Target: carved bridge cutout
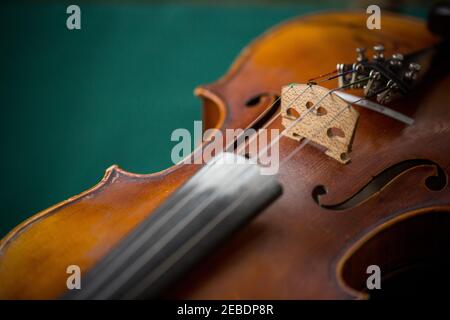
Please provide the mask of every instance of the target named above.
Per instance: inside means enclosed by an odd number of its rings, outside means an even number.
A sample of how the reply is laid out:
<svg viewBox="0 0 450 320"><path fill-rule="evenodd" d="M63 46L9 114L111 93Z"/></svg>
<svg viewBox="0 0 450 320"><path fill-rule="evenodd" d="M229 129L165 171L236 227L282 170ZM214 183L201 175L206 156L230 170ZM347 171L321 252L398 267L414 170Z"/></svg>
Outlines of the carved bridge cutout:
<svg viewBox="0 0 450 320"><path fill-rule="evenodd" d="M441 191L447 184L447 175L440 165L430 160L424 159L412 159L397 163L386 169L376 176L357 192L347 199L337 204L322 204L320 198L327 193L326 187L322 185L319 185L314 188L312 192L312 196L315 202L320 206L327 209L336 211L348 209L356 206L367 200L374 194L380 190L394 179L404 172L412 168L420 166L430 166L435 168L435 175L432 175L426 178L425 183L427 188L433 191Z"/></svg>

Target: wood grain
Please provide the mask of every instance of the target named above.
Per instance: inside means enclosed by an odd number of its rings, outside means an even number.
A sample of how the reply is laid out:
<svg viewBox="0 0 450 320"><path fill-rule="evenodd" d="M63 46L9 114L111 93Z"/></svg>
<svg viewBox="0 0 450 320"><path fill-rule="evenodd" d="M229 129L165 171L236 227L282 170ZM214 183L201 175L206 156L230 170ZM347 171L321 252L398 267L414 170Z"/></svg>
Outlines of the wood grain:
<svg viewBox="0 0 450 320"><path fill-rule="evenodd" d="M415 119L415 124L409 127L377 113L355 107L360 115L358 128L354 138L351 161L345 166L309 144L280 169L279 180L283 186L283 196L208 258L168 293L166 297L205 299L295 299L299 298L350 299L361 297L359 293L349 289L337 276L338 262L352 246L379 225L420 209L422 213L440 207L448 215L450 200L449 185L439 192L426 188L425 179L436 172L426 165L405 171L381 190L359 205L337 213L318 206L310 194L317 185L325 185L328 193L321 198L325 203L336 203L351 196L387 167L408 159L429 159L439 164L449 175L450 115L447 108L450 97L450 76L436 76L426 89L418 89L393 107ZM66 290L66 266L77 263L85 273L197 170L199 165L177 165L162 172L146 175L135 175L114 167L110 168L101 182L94 188L39 213L15 228L0 242L0 299L55 299ZM355 60L355 47L369 47L382 42L388 55L398 51L405 54L433 44L437 41L420 21L388 14L383 14L383 29L367 31L364 12L311 15L291 20L265 33L244 50L224 77L215 83L201 86L195 92L204 100L207 127L246 128L267 106L267 98L251 108L245 104L248 100L262 93L280 94L281 87L292 82L304 83L310 78L333 70L338 62L348 63ZM283 137L279 143L282 160L298 145L297 141ZM283 129L280 118L271 123L270 128ZM338 83L330 82L327 87L335 87Z"/></svg>

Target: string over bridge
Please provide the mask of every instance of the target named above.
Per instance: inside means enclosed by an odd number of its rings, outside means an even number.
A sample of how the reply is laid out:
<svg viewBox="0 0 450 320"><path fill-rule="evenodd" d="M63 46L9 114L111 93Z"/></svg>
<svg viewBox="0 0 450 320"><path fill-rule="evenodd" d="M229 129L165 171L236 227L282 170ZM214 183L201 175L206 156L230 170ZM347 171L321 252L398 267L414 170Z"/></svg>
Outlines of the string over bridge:
<svg viewBox="0 0 450 320"><path fill-rule="evenodd" d="M343 100L333 92L326 88L317 85L307 84L292 84L282 88L281 105L282 125L288 130L284 130L283 134L292 139L299 141L305 138L310 140L326 148L325 154L338 161L344 164L350 161L348 154L350 152L354 134L358 119L359 114L353 107Z"/></svg>

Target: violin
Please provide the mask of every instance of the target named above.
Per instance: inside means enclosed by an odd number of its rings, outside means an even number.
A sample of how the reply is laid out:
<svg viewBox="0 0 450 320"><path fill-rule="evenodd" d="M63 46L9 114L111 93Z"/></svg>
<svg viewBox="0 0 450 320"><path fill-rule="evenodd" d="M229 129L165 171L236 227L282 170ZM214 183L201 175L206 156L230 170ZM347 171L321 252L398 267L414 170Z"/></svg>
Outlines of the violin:
<svg viewBox="0 0 450 320"><path fill-rule="evenodd" d="M195 88L195 94L203 100L203 130L214 129L224 134L228 129L241 130L241 135L230 141L206 163L191 161L196 151L179 163L163 171L150 174L133 174L115 166L108 168L102 180L94 187L36 214L13 229L0 243L0 299L121 299L156 298L199 299L366 299L383 295L404 295L444 287L442 274L449 270L450 228L450 188L448 182L450 171L450 75L448 71L448 18L438 9L431 14L428 24L413 18L383 13L381 29L369 30L366 26L367 14L359 12L322 13L295 18L270 29L245 48L220 80ZM258 140L262 129L279 131L279 135L271 140L267 149L276 149L280 160L275 174L260 174L265 166L244 153L251 140ZM68 267L76 265L81 270L81 290L68 289ZM373 267L381 272L381 290L369 290L367 280ZM201 145L204 149L212 143L212 139L204 139Z"/></svg>

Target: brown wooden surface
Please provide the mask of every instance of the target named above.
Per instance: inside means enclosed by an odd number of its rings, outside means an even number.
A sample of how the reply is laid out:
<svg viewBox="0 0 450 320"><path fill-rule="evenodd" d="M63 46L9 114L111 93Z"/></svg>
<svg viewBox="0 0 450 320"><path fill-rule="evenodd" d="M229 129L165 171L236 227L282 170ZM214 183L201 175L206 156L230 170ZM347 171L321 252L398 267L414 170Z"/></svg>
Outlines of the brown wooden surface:
<svg viewBox="0 0 450 320"><path fill-rule="evenodd" d="M407 170L363 203L342 211L327 210L318 206L310 195L317 184L326 186L328 194L320 199L325 204L338 203L350 197L387 167L408 159L429 159L439 164L449 174L450 114L447 109L450 98L450 76L435 79L432 85L416 90L407 98L393 107L415 118L417 122L410 127L379 114L356 107L360 115L349 164L343 165L308 145L280 169L279 180L283 186L283 195L256 219L208 258L167 295L171 297L216 299L235 298L333 298L344 299L366 297L348 287L340 277L343 261L358 242L380 226L405 215L426 214L430 211L450 212L450 194L448 184L442 191L430 191L424 184L425 179L435 173L433 167L424 165ZM66 291L67 265L78 264L84 272L96 264L109 250L198 169L195 165L181 165L151 175L135 175L113 167L107 170L105 177L96 187L40 213L18 226L3 239L0 245L0 298L56 298ZM359 13L332 13L307 16L292 20L269 31L245 49L225 76L214 84L198 87L196 92L205 99L207 126L226 128L245 128L266 108L269 98L262 99L261 103L251 108L245 106L246 101L261 93L279 93L282 86L294 82L302 83L315 76L333 70L338 62L348 63L355 60L355 48L384 43L388 55L394 51L408 53L435 43L436 39L428 33L424 24L414 19L383 14L382 29L369 31L365 26L366 15ZM280 146L281 159L297 146L298 142L283 137ZM282 129L278 118L270 127ZM330 88L336 86L336 81L326 84Z"/></svg>

